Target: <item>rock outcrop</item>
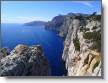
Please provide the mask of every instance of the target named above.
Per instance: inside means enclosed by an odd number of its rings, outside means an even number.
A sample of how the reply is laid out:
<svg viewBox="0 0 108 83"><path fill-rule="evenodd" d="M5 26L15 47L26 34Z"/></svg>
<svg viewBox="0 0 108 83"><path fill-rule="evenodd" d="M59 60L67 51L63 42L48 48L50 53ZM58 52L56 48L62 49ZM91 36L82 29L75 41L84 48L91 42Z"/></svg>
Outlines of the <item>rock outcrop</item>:
<svg viewBox="0 0 108 83"><path fill-rule="evenodd" d="M49 65L48 62L47 58L44 55L44 53L42 47L38 45L34 46L29 46L31 47L24 45L20 45L16 46L14 50L11 51L9 55L4 56L0 61L0 76L47 76L51 75L51 70ZM1 52L0 57L2 53L3 55L3 52ZM7 54L6 52L5 54Z"/></svg>
<svg viewBox="0 0 108 83"><path fill-rule="evenodd" d="M66 63L66 68L68 72L67 73L68 76L101 76L101 69L102 69L101 65L102 61L101 60L102 56L101 51L101 16L99 15L90 15L85 17L82 15L78 15L70 17L70 20L68 32L65 40L64 49L62 57L63 59Z"/></svg>

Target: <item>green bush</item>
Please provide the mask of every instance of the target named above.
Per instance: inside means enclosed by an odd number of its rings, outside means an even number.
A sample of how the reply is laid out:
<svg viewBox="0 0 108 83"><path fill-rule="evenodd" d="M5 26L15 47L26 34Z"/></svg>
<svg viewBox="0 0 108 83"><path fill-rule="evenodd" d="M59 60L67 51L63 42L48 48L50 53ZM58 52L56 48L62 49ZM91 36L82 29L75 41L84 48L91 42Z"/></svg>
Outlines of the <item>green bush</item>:
<svg viewBox="0 0 108 83"><path fill-rule="evenodd" d="M3 57L7 56L9 53L8 49L6 48L2 48L0 51L2 54L3 52Z"/></svg>
<svg viewBox="0 0 108 83"><path fill-rule="evenodd" d="M98 52L102 51L101 50L101 40L98 40L94 42L91 48L91 50L97 49Z"/></svg>
<svg viewBox="0 0 108 83"><path fill-rule="evenodd" d="M99 21L101 21L101 15L96 15L95 19Z"/></svg>
<svg viewBox="0 0 108 83"><path fill-rule="evenodd" d="M75 50L80 51L80 43L78 38L76 37L77 38L73 39L74 47L75 45Z"/></svg>
<svg viewBox="0 0 108 83"><path fill-rule="evenodd" d="M83 37L86 39L92 40L93 42L93 46L91 47L92 51L94 49L98 49L96 50L101 51L101 34L98 30L97 32L95 31L93 32L87 32L83 34Z"/></svg>
<svg viewBox="0 0 108 83"><path fill-rule="evenodd" d="M84 38L87 39L92 39L93 37L93 36L92 32L85 32L83 35Z"/></svg>
<svg viewBox="0 0 108 83"><path fill-rule="evenodd" d="M92 71L99 65L100 61L98 61L94 64L93 69Z"/></svg>
<svg viewBox="0 0 108 83"><path fill-rule="evenodd" d="M85 32L83 35L84 38L87 39L94 39L92 40L96 41L101 39L101 34L98 30L97 32L95 31L91 32Z"/></svg>
<svg viewBox="0 0 108 83"><path fill-rule="evenodd" d="M87 17L87 19L97 21L101 21L101 15L95 15Z"/></svg>

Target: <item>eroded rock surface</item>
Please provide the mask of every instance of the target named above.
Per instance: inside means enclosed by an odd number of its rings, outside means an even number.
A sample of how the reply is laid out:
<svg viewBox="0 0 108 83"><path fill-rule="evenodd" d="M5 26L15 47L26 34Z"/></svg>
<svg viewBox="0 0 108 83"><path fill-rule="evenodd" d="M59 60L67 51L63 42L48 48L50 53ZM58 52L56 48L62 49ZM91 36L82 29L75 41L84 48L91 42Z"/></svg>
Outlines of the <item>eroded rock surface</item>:
<svg viewBox="0 0 108 83"><path fill-rule="evenodd" d="M44 53L42 47L38 45L34 46L29 46L31 47L24 45L21 44L17 46L16 45L15 49L12 50L9 55L6 56L0 60L0 75L3 76L47 76L51 75L51 70L47 59L44 55Z"/></svg>
<svg viewBox="0 0 108 83"><path fill-rule="evenodd" d="M77 15L73 17L70 17L70 23L67 35L65 40L65 44L63 53L62 57L63 59L66 63L66 68L68 72L67 73L68 76L101 76L101 62L102 64L101 59L102 61L101 56L101 21L101 17L97 15L92 15L85 17L81 15Z"/></svg>

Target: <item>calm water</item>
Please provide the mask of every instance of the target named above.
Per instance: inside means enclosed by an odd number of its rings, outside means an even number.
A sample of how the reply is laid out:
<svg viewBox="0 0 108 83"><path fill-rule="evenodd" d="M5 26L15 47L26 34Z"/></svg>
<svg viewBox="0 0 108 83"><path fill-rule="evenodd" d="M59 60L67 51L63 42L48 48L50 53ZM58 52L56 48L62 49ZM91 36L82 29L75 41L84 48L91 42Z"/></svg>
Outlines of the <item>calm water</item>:
<svg viewBox="0 0 108 83"><path fill-rule="evenodd" d="M45 30L43 25L41 26L26 26L18 24L2 24L1 31L2 29L2 45L3 47L7 47L10 48L11 51L16 45L20 44L33 45L38 45L36 44L42 45L44 49L45 55L48 59L51 66L52 71L52 75L55 76L60 76L65 74L65 67L62 60L63 43L63 39L58 36L57 35L56 33L51 31Z"/></svg>

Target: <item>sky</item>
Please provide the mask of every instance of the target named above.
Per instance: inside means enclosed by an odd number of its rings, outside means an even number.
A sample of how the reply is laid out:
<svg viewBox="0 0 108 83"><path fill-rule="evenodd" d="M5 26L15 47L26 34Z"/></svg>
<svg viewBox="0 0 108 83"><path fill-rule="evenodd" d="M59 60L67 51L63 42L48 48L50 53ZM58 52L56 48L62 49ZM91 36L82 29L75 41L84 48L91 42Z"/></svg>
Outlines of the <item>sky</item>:
<svg viewBox="0 0 108 83"><path fill-rule="evenodd" d="M94 12L98 12L96 13L101 14L101 1L2 1L1 6L1 22L4 23L24 23L37 20L42 21L49 21L54 17L61 14L61 15L65 15L71 12L74 13L81 13L92 14Z"/></svg>

